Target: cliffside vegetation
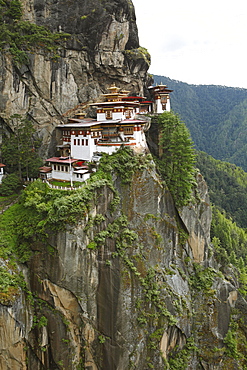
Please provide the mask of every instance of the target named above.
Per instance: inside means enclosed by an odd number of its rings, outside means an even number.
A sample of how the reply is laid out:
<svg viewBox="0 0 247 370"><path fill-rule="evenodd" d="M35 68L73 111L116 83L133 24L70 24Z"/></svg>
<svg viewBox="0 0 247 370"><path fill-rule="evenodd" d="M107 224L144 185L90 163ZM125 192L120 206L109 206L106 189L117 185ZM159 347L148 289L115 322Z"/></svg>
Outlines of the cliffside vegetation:
<svg viewBox="0 0 247 370"><path fill-rule="evenodd" d="M142 341L142 349L136 345L127 359L126 368L135 368L135 362L141 350L144 357L140 361L140 368L171 369L188 369L197 357L199 361L217 361L218 355L225 364L231 364L229 368L234 368L236 361L244 366L246 362L245 353L240 344L239 336L242 332L241 324L229 327L223 340L206 345L202 345L206 335L211 335L208 329L201 328L204 322L201 315L206 315L207 306L212 308L218 293L212 286L222 278L231 279L232 273L226 270L231 262L237 267L243 296L245 292L246 271L243 253L246 240L235 227L235 244L230 246L229 235L218 233L214 224L214 242L216 256L222 271L195 263L185 246L188 239L188 233L182 228L181 219L177 216L169 194L165 192L164 199L158 199L157 190L160 186L160 179L154 175L154 163L150 155L134 155L130 149L124 148L112 155L104 155L96 172L82 188L74 191L65 191L51 189L39 180L29 185L23 192L18 203L9 208L0 218L0 256L5 262L0 271L1 303L10 306L20 292L20 288L25 291L35 315L31 331L32 337L39 338L45 327L50 336L50 326L56 312L66 330L60 345L65 346L73 353L74 349L72 342L71 325L58 306L53 306L45 295L49 293L47 289L43 290L43 284L55 284L55 280L48 275L53 274L54 279L61 271L61 276L58 285L63 284L66 275L57 246L52 236L60 232L70 231L73 240L79 236L73 228L81 224L86 246L80 241L67 245L67 253L74 255L75 251L84 250L80 257L83 262L90 258L90 272L96 259L99 265L98 308L103 320L94 329L97 334L92 343L93 358L99 369L104 368L109 360L111 343L120 343L112 327L112 322L108 317L114 316L114 325L119 325L116 315L119 308L114 303L123 301L123 316L128 309L131 313L131 330L125 331L125 336L138 333ZM17 270L20 262L32 266L35 280L33 292L26 286L23 275ZM41 353L49 358L53 344L43 345L37 339L37 343L32 341L25 344L36 356ZM158 203L150 209L157 209L157 214L145 212L145 205L140 204L142 200L148 204L154 200ZM175 333L170 336L170 345L161 349L163 334L170 331ZM96 203L101 210L105 203L100 204L100 199L109 202L109 209L94 214ZM82 301L79 291L72 291L71 281L74 277L74 272L69 276L69 286L64 286ZM194 161L194 154L186 133L185 138L189 145L191 168ZM84 289L81 270L76 284L77 289ZM185 329L186 335L179 328L188 326L190 321L194 323L192 332ZM85 352L90 344L83 345L80 361L84 361ZM119 293L117 286L121 278L121 288L125 294L116 298ZM51 262L52 272L45 269L47 260ZM61 355L56 358L53 351L54 362L61 364ZM186 181L192 185L192 171ZM90 302L89 293L85 293L87 304ZM147 172L152 173L152 182L148 179ZM63 356L63 366L70 360ZM172 116L176 125L180 126L177 121L177 117ZM181 287L186 290L186 294L181 294ZM227 225L223 230L230 230L231 226ZM231 251L239 249L235 256ZM165 212L161 210L167 202ZM105 298L109 305L103 305ZM205 299L205 307L201 302ZM139 204L134 204L138 198ZM132 220L131 227L128 218ZM201 306L197 307L199 299ZM234 260L238 259L238 265ZM168 258L169 264L165 264Z"/></svg>
<svg viewBox="0 0 247 370"><path fill-rule="evenodd" d="M41 146L41 142L35 134L35 130L33 125L31 121L16 114L9 119L12 121L12 127L15 129L8 136L4 136L3 140L3 144L1 146L1 150L2 160L6 166L6 172L10 174L14 173L18 174L19 178L22 179L24 177L29 178L33 177L37 177L39 172L39 168L43 162L38 154L38 150ZM2 188L0 188L0 192L2 192Z"/></svg>
<svg viewBox="0 0 247 370"><path fill-rule="evenodd" d="M213 214L211 228L211 236L215 252L215 258L219 263L223 272L229 264L234 266L239 273L240 290L244 296L246 296L247 270L247 239L246 224L247 174L243 169L233 164L217 160L205 153L201 152L197 152L197 166L207 182L209 189L210 199L212 203Z"/></svg>
<svg viewBox="0 0 247 370"><path fill-rule="evenodd" d="M130 228L126 216L122 212L122 208L126 208L126 204L120 205L120 197L114 184L114 180L120 181L120 187L127 189L137 175L141 177L143 172L155 170L151 155L134 155L130 149L124 148L112 155L104 155L100 162L98 170L82 188L75 191L59 191L51 189L39 180L29 185L22 194L18 203L9 208L0 218L0 230L1 234L0 249L0 257L6 261L0 272L0 285L1 289L0 302L7 305L13 301L18 294L20 286L26 292L37 315L33 325L33 330L40 329L49 323L47 310L52 308L46 308L46 317L42 312L42 308L46 303L36 297L37 293L33 294L25 285L23 276L18 274L16 261L29 264L31 259L37 254L48 255L52 258L56 258L56 250L48 241L52 233L68 230L68 227L74 226L83 220L88 220L83 230L87 237L88 243L86 247L89 252L101 253L102 248L107 248L114 243L115 247L102 261L100 269L113 271L116 275L121 263L121 272L124 286L128 287L133 280L135 288L139 286L137 295L134 300L133 312L134 312L133 322L136 330L140 330L146 341L145 359L141 360L150 368L160 367L186 369L189 360L196 348L193 342L193 337L189 339L181 352L174 350L169 359L162 358L163 365L159 365L160 353L159 344L162 338L165 325L173 327L176 323L175 313L180 317L189 316L186 300L179 296L168 284L170 276L176 273L177 268L175 264L169 269L161 270L158 265L152 265L149 261L147 240L139 237L137 232ZM157 249L158 254L166 251L162 246L164 242L160 232L170 226L172 234L176 228L176 220L165 215L166 219L152 214L146 214L141 222L142 228L150 229L151 247ZM112 196L110 204L110 215L100 214L92 215L90 207L95 206L105 186L109 189ZM103 346L112 340L106 333L107 320L104 320L103 329L98 329L97 345ZM188 236L180 229L179 248L184 244ZM127 366L133 367L132 357L137 356L134 350ZM174 306L174 310L169 310L166 302L167 298ZM98 361L99 368L104 368L101 357ZM188 279L181 268L180 272L184 279ZM158 225L156 230L154 223Z"/></svg>
<svg viewBox="0 0 247 370"><path fill-rule="evenodd" d="M207 153L220 160L230 162L242 167L246 172L247 168L246 150L247 152L247 89L242 89L223 86L203 85L191 85L175 80L170 79L166 77L154 75L154 82L166 84L169 88L174 90L171 94L171 106L173 111L179 114L181 118L189 129L196 148Z"/></svg>
<svg viewBox="0 0 247 370"><path fill-rule="evenodd" d="M124 184L128 183L132 178L133 172L146 168L147 164L151 165L149 156L133 156L132 151L127 148L125 148L110 156L105 154L101 160L99 168L84 185L83 187L75 191L57 190L52 189L45 183L40 180L38 180L30 184L21 195L19 202L11 207L8 211L1 215L1 244L2 256L11 254L12 252L16 254L21 262L27 261L30 255L30 246L33 241L42 240L44 242L47 236L47 230L59 230L64 229L67 225L75 224L80 218L85 217L89 211L97 191L99 189L106 185L111 189L114 195L112 202L112 210L114 210L119 202L119 198L112 181L112 172L118 174Z"/></svg>
<svg viewBox="0 0 247 370"><path fill-rule="evenodd" d="M156 161L158 165L159 170L175 201L177 206L185 206L191 199L193 185L195 182L195 170L194 166L195 162L195 153L193 147L193 143L190 137L190 134L184 123L182 122L178 116L170 112L165 112L152 119L158 122L159 136L159 142L160 154Z"/></svg>
<svg viewBox="0 0 247 370"><path fill-rule="evenodd" d="M18 0L1 0L0 5L0 51L2 52L11 54L15 63L19 65L28 63L28 53L31 53L38 49L44 50L45 52L50 53L51 57L58 57L57 51L63 44L64 40L70 36L69 34L61 33L54 33L44 26L39 26L31 22L22 20L22 3Z"/></svg>

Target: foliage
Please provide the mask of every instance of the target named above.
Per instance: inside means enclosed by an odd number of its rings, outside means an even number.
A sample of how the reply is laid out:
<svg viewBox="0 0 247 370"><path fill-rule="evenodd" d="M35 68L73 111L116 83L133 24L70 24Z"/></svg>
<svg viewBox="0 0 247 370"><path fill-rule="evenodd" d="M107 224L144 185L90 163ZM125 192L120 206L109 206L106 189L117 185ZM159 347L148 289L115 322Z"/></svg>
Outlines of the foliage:
<svg viewBox="0 0 247 370"><path fill-rule="evenodd" d="M11 194L13 195L5 196L0 196L0 213L7 207L9 206L17 200L18 194ZM0 192L1 194L1 190Z"/></svg>
<svg viewBox="0 0 247 370"><path fill-rule="evenodd" d="M5 294L9 292L9 288L12 287L17 288L18 286L19 280L18 275L14 274L11 270L1 266L0 269L0 292L1 292L0 296L0 300L3 300L3 294L4 292ZM4 296L5 299L7 297L5 296Z"/></svg>
<svg viewBox="0 0 247 370"><path fill-rule="evenodd" d="M127 147L122 147L119 151L115 152L111 155L104 153L100 161L100 164L97 172L105 176L108 174L108 178L110 178L112 173L116 173L121 179L123 184L127 184L131 182L133 174L137 171L145 169L153 165L151 163L152 158L151 155L134 155L132 150Z"/></svg>
<svg viewBox="0 0 247 370"><path fill-rule="evenodd" d="M194 185L194 172L195 154L189 132L184 123L180 120L178 116L170 112L165 112L157 117L153 118L153 120L157 120L159 124L160 134L160 146L162 150L162 155L157 161L160 172L173 196L177 206L182 206L187 204L191 198L193 183Z"/></svg>
<svg viewBox="0 0 247 370"><path fill-rule="evenodd" d="M19 115L15 115L11 117L11 118L15 127L14 131L9 137L5 137L1 148L3 160L6 165L7 172L13 173L13 172L17 173L21 179L23 176L30 177L37 177L39 168L42 164L42 161L39 157L37 151L41 144L41 141L35 137L35 130L32 124L32 122L25 118L23 118Z"/></svg>
<svg viewBox="0 0 247 370"><path fill-rule="evenodd" d="M130 58L136 60L140 59L144 59L148 66L150 66L151 61L151 57L147 49L143 47L138 47L140 48L125 50L124 52L127 57L132 57Z"/></svg>
<svg viewBox="0 0 247 370"><path fill-rule="evenodd" d="M213 207L213 215L211 227L211 235L215 249L215 254L218 261L222 264L231 263L235 265L236 267L241 268L242 260L244 265L247 265L247 258L246 254L247 246L247 235L246 230L239 227L232 220L227 218L225 213L220 211L215 207Z"/></svg>
<svg viewBox="0 0 247 370"><path fill-rule="evenodd" d="M197 159L197 165L205 179L209 188L210 201L221 210L224 210L228 218L232 218L236 222L238 226L247 227L247 173L242 169L233 164L217 160L203 152L198 152Z"/></svg>
<svg viewBox="0 0 247 370"><path fill-rule="evenodd" d="M236 322L232 321L231 321L229 329L225 336L223 341L226 346L226 354L230 357L235 358L233 359L238 359L241 357L241 353L238 350L238 344L237 335L238 325Z"/></svg>
<svg viewBox="0 0 247 370"><path fill-rule="evenodd" d="M24 262L30 258L30 245L37 240L46 240L46 229L63 228L65 224L75 222L80 216L84 216L88 209L89 203L93 196L90 190L91 186L85 187L84 189L73 192L59 191L51 189L44 183L38 180L28 186L20 198L19 203L14 205L3 214L0 220L0 227L2 238L0 244L3 249L8 250L12 250L18 256L20 261ZM99 185L102 186L102 181Z"/></svg>
<svg viewBox="0 0 247 370"><path fill-rule="evenodd" d="M98 339L100 343L100 344L104 344L106 340L106 337L102 335L100 335L99 334Z"/></svg>
<svg viewBox="0 0 247 370"><path fill-rule="evenodd" d="M34 316L33 319L33 323L32 328L36 327L37 325L38 329L39 329L45 326L47 326L48 320L45 316L41 316L39 319L37 316Z"/></svg>
<svg viewBox="0 0 247 370"><path fill-rule="evenodd" d="M57 56L57 49L62 46L62 42L71 35L63 33L53 33L44 27L33 24L28 21L22 21L22 5L20 0L1 0L0 5L0 51L5 52L9 52L12 56L15 64L20 65L24 63L28 63L28 53L40 49L44 50L52 56Z"/></svg>
<svg viewBox="0 0 247 370"><path fill-rule="evenodd" d="M184 347L180 350L176 350L176 347L175 349L170 357L168 362L169 364L169 368L173 370L186 370L188 367L188 363L190 356L191 358L192 353L198 350L194 343L194 341L193 337L189 337L191 338L188 338L186 343Z"/></svg>
<svg viewBox="0 0 247 370"><path fill-rule="evenodd" d="M247 159L246 155L247 145L247 90L243 89L223 86L203 85L191 85L162 76L154 76L154 82L167 84L169 88L173 89L171 96L171 104L173 111L179 114L190 131L193 140L197 149L206 152L216 158L225 161L234 163L247 171Z"/></svg>
<svg viewBox="0 0 247 370"><path fill-rule="evenodd" d="M80 188L74 191L58 190L51 189L48 185L40 180L31 183L23 192L18 203L13 206L3 214L0 220L0 229L2 238L0 244L2 251L14 251L22 262L28 261L30 254L30 245L37 240L46 241L48 231L63 229L66 225L75 223L81 218L87 215L93 202L98 190L105 186L109 187L113 193L114 206L118 204L119 198L111 180L111 174L115 171L120 175L125 183L130 181L132 175L136 169L145 168L150 161L142 156L133 156L129 150L123 149L111 156L106 155L102 159L97 172ZM114 235L114 230L110 230L102 231L88 247L93 249L111 235ZM132 232L126 230L122 236L126 242L130 242L135 237ZM104 217L102 216L95 219L95 223L103 221ZM125 162L131 159L133 166Z"/></svg>
<svg viewBox="0 0 247 370"><path fill-rule="evenodd" d="M194 269L195 273L191 275L190 279L190 283L191 285L194 289L208 291L211 287L217 273L214 268L209 267L205 268L202 266L196 263L194 263Z"/></svg>
<svg viewBox="0 0 247 370"><path fill-rule="evenodd" d="M0 267L0 303L6 305L11 304L19 292L20 287L24 288L25 287L25 283L23 275L18 272L16 268L15 264L12 264L9 262L2 263Z"/></svg>
<svg viewBox="0 0 247 370"><path fill-rule="evenodd" d="M21 184L22 185L19 177L14 173L12 173L3 178L2 182L0 186L0 193L5 196L9 196L13 194L18 192L21 188Z"/></svg>

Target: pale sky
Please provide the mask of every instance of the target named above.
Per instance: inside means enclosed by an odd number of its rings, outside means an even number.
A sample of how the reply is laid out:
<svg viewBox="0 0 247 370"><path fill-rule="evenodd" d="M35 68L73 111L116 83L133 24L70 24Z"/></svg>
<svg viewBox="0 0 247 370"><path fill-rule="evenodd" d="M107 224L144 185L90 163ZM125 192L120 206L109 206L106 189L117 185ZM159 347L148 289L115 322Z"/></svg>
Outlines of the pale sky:
<svg viewBox="0 0 247 370"><path fill-rule="evenodd" d="M173 0L169 1L159 0L132 0L135 7L140 45L148 49L151 56L151 65L149 72L153 74L160 75L192 84L208 84L247 88L247 0L210 0L206 1L190 0Z"/></svg>

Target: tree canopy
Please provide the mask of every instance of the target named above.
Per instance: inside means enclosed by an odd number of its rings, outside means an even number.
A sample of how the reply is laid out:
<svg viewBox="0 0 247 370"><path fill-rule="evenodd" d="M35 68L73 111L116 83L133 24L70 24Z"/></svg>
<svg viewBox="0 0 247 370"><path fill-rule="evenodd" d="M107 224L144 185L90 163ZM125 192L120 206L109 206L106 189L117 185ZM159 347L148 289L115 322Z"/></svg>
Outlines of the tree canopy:
<svg viewBox="0 0 247 370"><path fill-rule="evenodd" d="M191 197L192 187L194 180L194 174L195 152L193 147L193 143L190 137L190 134L184 123L180 120L179 116L169 112L165 112L160 115L154 117L153 120L157 120L159 125L159 135L160 157L157 161L161 174L173 196L177 206L182 206L187 204Z"/></svg>
<svg viewBox="0 0 247 370"><path fill-rule="evenodd" d="M225 211L227 217L236 222L238 226L246 228L247 226L247 173L241 168L233 164L214 159L214 158L203 152L197 152L197 166L204 177L208 185L211 202L218 207L218 209Z"/></svg>
<svg viewBox="0 0 247 370"><path fill-rule="evenodd" d="M15 128L14 132L8 137L4 137L3 143L1 148L3 161L6 167L8 173L18 173L20 178L25 177L36 177L38 174L38 168L42 165L42 161L39 157L37 151L41 144L41 142L35 135L35 130L32 124L32 122L25 118L23 118L19 115L15 115L11 117L13 121Z"/></svg>

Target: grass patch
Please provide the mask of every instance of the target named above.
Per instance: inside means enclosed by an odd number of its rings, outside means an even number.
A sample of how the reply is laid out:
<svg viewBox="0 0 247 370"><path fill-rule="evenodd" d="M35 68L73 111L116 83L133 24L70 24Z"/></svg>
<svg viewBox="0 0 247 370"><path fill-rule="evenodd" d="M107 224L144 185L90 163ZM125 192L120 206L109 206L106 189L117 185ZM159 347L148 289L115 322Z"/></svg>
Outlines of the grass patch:
<svg viewBox="0 0 247 370"><path fill-rule="evenodd" d="M11 203L15 202L18 197L18 194L12 194L14 195L4 196L0 196L0 214L4 209L4 208L11 204Z"/></svg>
<svg viewBox="0 0 247 370"><path fill-rule="evenodd" d="M51 180L48 182L52 185L57 186L70 188L71 187L71 182L69 181L63 181L55 180ZM72 184L73 184L73 188L79 187L83 185L83 183L81 182L75 182L75 180Z"/></svg>

